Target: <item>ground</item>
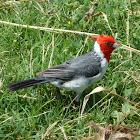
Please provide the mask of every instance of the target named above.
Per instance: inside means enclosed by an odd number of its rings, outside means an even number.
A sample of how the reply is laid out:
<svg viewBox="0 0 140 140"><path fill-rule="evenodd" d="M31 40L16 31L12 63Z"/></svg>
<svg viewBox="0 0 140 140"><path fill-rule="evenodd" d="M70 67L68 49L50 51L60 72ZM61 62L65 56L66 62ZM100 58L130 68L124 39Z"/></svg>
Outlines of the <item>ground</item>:
<svg viewBox="0 0 140 140"><path fill-rule="evenodd" d="M62 1L58 0L49 0L33 1L29 0L11 1L0 1L0 21L7 21L7 22L27 25L27 27L18 27L0 22L0 106L0 139L45 139L80 139L86 137L93 136L95 132L89 124L91 120L105 127L111 124L113 125L134 128L138 130L140 126L139 121L140 112L139 108L129 103L122 99L109 94L106 92L101 92L91 96L85 108L82 120L80 117L82 106L83 97L97 87L100 86L110 90L128 100L135 103L138 103L140 99L140 50L140 23L139 21L140 13L138 1L118 0L97 0L92 7L92 2L88 0L73 1L69 0ZM15 92L9 92L6 86L9 83L35 77L37 73L46 69L46 68L60 64L65 61L88 52L92 50L94 41L89 39L91 36L86 35L79 33L71 33L69 31L78 31L89 33L112 36L118 41L124 45L133 48L128 50L124 47L117 48L112 54L109 66L105 75L102 80L86 89L84 92L79 104L75 104L73 100L75 97L73 92L67 91L48 84L38 86L20 90ZM28 25L48 28L61 29L62 31L54 32L37 29L31 29ZM64 29L68 31L64 32Z"/></svg>

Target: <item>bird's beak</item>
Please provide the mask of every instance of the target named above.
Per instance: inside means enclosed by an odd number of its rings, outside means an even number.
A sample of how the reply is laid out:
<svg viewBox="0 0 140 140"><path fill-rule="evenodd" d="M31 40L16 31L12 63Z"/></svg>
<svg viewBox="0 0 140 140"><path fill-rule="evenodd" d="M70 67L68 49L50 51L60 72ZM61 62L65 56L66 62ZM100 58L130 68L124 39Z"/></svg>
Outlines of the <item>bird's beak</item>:
<svg viewBox="0 0 140 140"><path fill-rule="evenodd" d="M113 48L115 48L122 45L120 44L122 43L117 42L116 41L113 45Z"/></svg>

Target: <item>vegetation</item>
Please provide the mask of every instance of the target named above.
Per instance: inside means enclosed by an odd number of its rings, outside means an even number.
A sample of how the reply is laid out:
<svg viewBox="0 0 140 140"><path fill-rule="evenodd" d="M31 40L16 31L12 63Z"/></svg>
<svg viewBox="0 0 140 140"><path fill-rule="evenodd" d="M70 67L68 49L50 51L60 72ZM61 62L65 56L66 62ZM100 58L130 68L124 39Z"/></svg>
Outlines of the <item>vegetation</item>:
<svg viewBox="0 0 140 140"><path fill-rule="evenodd" d="M90 99L84 111L83 118L80 118L83 97L97 87L101 86L112 91L129 100L138 103L140 100L140 55L139 51L140 45L140 24L139 20L140 14L138 1L124 0L97 0L92 8L92 2L88 0L73 1L69 0L62 1L58 0L45 0L39 1L30 0L12 1L8 2L4 1L0 1L0 21L7 21L13 23L50 28L70 30L105 35L113 36L121 43L135 49L134 51L127 50L122 47L116 49L112 55L109 66L105 75L102 80L85 90L78 105L74 103L75 93L57 88L53 85L47 84L20 90L15 92L9 92L6 86L9 83L27 79L35 77L37 73L44 70L49 67L57 65L65 61L88 52L92 50L94 41L89 39L89 36L81 34L75 34L67 32L53 32L36 29L18 27L1 23L0 24L0 108L0 139L48 139L80 139L84 137L93 136L93 131L88 123L92 120L96 123L100 123L104 127L109 125L107 124L119 125L120 124L124 127L140 129L140 112L139 108L119 98L113 96L105 92L101 92L90 97ZM90 10L91 6L93 11L89 17L86 13ZM107 20L105 20L105 16L107 16Z"/></svg>

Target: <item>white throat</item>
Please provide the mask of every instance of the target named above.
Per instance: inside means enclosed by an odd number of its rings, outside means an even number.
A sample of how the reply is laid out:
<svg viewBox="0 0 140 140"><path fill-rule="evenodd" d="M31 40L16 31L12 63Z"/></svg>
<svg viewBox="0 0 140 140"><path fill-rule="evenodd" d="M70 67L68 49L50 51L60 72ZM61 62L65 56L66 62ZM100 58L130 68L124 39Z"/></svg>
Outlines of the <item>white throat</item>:
<svg viewBox="0 0 140 140"><path fill-rule="evenodd" d="M104 58L104 55L102 51L101 50L100 46L97 42L97 40L94 45L94 49L93 47L94 52L96 52L99 56L100 54L100 57Z"/></svg>

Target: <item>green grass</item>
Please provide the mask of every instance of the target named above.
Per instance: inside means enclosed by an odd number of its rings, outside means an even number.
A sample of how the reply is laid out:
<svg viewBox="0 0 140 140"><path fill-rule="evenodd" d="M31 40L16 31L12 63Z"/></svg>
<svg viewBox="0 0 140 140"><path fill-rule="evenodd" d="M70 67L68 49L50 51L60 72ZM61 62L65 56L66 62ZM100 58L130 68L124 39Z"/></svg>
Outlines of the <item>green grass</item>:
<svg viewBox="0 0 140 140"><path fill-rule="evenodd" d="M51 85L47 84L20 90L16 92L9 92L6 86L9 83L27 79L36 76L36 73L44 70L50 66L55 66L67 60L74 58L82 46L85 42L87 36L68 33L54 33L31 29L0 24L0 108L0 139L41 139L49 127L54 123L58 121L49 131L48 139L64 139L63 128L67 139L80 139L84 137L92 136L93 132L89 130L90 128L89 123L92 119L96 123L100 123L106 126L109 124L116 124L120 122L123 126L130 126L136 128L140 128L139 117L140 110L133 107L122 100L110 95L106 96L105 91L92 96L85 109L84 118L80 119L80 115L82 103L74 106L70 99L70 97L74 100L74 93L72 92L57 88ZM52 0L48 6L47 1L38 3L38 4L34 1L10 4L6 5L0 1L0 20L7 21L15 23L35 26L46 27L61 29L74 30L99 34L104 35L112 35L108 26L102 15L98 16L93 16L87 25L88 21L84 14L91 8L91 2L87 0L74 1L67 0L63 1L57 0ZM140 86L140 54L126 50L121 48L117 48L112 55L108 69L102 80L86 89L83 94L86 95L93 89L98 86L101 86L111 90L133 102L139 102ZM120 43L130 46L138 50L140 49L140 25L139 18L140 14L139 9L140 4L134 1L108 0L103 1L99 0L95 6L95 14L102 12L106 13L110 26ZM79 56L90 51L91 51L94 43L92 40L88 40L84 48L80 52ZM127 112L131 112L121 123L119 118L119 114L125 115ZM129 23L129 35L127 33L128 21ZM52 41L54 38L54 46Z"/></svg>

